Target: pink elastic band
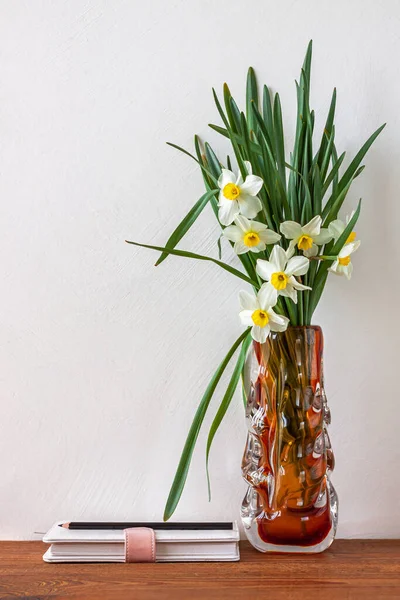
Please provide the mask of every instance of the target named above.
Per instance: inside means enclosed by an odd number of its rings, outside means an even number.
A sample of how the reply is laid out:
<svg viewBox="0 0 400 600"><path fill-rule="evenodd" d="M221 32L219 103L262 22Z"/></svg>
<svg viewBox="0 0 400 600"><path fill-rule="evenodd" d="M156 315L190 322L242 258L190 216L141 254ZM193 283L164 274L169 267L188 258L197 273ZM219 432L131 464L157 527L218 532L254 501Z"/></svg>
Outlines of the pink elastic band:
<svg viewBox="0 0 400 600"><path fill-rule="evenodd" d="M138 527L136 528L129 528L124 530L125 538L125 562L131 563L136 562L155 562L156 554L155 534L152 528Z"/></svg>

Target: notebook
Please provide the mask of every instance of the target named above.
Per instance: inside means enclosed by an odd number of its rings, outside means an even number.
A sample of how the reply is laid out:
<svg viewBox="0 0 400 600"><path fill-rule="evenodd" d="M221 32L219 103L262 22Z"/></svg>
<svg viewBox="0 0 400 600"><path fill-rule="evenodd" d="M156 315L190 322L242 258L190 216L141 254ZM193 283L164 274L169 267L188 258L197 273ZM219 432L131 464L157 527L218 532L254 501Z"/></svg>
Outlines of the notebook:
<svg viewBox="0 0 400 600"><path fill-rule="evenodd" d="M233 561L239 560L239 531L236 521L231 530L155 530L156 548L156 562ZM43 542L51 545L43 557L44 561L53 563L62 562L125 562L124 530L71 530L60 527L61 521L54 524L43 538Z"/></svg>

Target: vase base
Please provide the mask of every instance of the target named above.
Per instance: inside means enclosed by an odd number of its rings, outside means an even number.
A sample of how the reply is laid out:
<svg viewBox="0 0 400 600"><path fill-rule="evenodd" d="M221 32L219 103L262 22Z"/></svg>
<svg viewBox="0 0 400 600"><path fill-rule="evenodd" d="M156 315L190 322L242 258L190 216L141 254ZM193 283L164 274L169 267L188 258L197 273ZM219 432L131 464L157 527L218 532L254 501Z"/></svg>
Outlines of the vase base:
<svg viewBox="0 0 400 600"><path fill-rule="evenodd" d="M335 538L336 529L333 523L325 539L320 542L311 546L290 545L284 544L275 544L264 542L260 537L258 530L257 522L253 520L251 526L247 528L245 524L245 531L247 538L253 547L259 551L265 553L321 553L330 547Z"/></svg>

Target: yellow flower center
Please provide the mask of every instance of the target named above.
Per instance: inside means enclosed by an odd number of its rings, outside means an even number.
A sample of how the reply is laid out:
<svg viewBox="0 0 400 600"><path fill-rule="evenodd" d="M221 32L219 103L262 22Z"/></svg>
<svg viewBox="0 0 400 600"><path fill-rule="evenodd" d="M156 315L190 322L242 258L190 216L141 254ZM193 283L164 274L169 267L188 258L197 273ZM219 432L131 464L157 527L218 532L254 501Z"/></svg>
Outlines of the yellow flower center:
<svg viewBox="0 0 400 600"><path fill-rule="evenodd" d="M262 327L264 327L268 324L269 320L269 317L266 311L265 311L258 309L259 310L255 310L252 314L252 318L253 322L256 326Z"/></svg>
<svg viewBox="0 0 400 600"><path fill-rule="evenodd" d="M229 183L225 185L223 189L223 196L229 200L236 200L240 193L240 187L233 183Z"/></svg>
<svg viewBox="0 0 400 600"><path fill-rule="evenodd" d="M348 244L354 242L356 238L356 232L354 231L352 232L351 232L346 241L345 244Z"/></svg>
<svg viewBox="0 0 400 600"><path fill-rule="evenodd" d="M302 235L299 239L297 244L299 249L304 251L305 250L310 250L313 244L313 238L307 235Z"/></svg>
<svg viewBox="0 0 400 600"><path fill-rule="evenodd" d="M350 255L342 258L338 258L338 261L340 265L344 266L348 266L350 264L351 260L351 259Z"/></svg>
<svg viewBox="0 0 400 600"><path fill-rule="evenodd" d="M260 239L259 235L255 232L249 231L244 235L243 240L244 244L248 247L252 247L256 246L260 243Z"/></svg>
<svg viewBox="0 0 400 600"><path fill-rule="evenodd" d="M280 290L286 289L289 277L283 272L276 272L272 274L271 279L271 283L275 289Z"/></svg>

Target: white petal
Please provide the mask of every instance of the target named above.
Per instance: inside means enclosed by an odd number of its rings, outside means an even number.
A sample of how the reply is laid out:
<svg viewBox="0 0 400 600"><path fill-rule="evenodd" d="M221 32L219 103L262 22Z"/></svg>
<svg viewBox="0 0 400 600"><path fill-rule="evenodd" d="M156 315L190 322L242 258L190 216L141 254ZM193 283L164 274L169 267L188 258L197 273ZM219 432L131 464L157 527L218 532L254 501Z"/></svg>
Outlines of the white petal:
<svg viewBox="0 0 400 600"><path fill-rule="evenodd" d="M296 240L291 240L288 248L286 251L286 256L288 261L294 254L296 245Z"/></svg>
<svg viewBox="0 0 400 600"><path fill-rule="evenodd" d="M280 240L281 238L280 234L268 229L266 229L266 230L258 232L260 239L261 240L267 244L274 244Z"/></svg>
<svg viewBox="0 0 400 600"><path fill-rule="evenodd" d="M235 217L239 212L239 206L237 201L233 201L224 199L224 200L220 202L218 216L219 220L222 225L229 225L233 222Z"/></svg>
<svg viewBox="0 0 400 600"><path fill-rule="evenodd" d="M278 297L277 290L269 283L264 283L260 289L257 295L258 302L262 310L266 310L276 305Z"/></svg>
<svg viewBox="0 0 400 600"><path fill-rule="evenodd" d="M338 260L335 260L331 267L328 269L331 273L332 272L336 274L340 274L337 271L339 264Z"/></svg>
<svg viewBox="0 0 400 600"><path fill-rule="evenodd" d="M240 291L239 294L239 300L242 310L249 310L253 312L258 308L258 302L256 296L246 291Z"/></svg>
<svg viewBox="0 0 400 600"><path fill-rule="evenodd" d="M304 275L308 271L310 262L307 257L301 256L293 256L288 262L285 272L288 275Z"/></svg>
<svg viewBox="0 0 400 600"><path fill-rule="evenodd" d="M308 223L302 227L302 232L307 235L311 237L313 237L320 234L321 224L322 224L322 220L321 216L317 215Z"/></svg>
<svg viewBox="0 0 400 600"><path fill-rule="evenodd" d="M285 267L287 262L287 257L286 253L281 246L275 245L272 250L270 257L270 262L274 264L276 268L274 272L278 272L285 271Z"/></svg>
<svg viewBox="0 0 400 600"><path fill-rule="evenodd" d="M313 239L314 242L319 245L323 245L327 243L331 240L333 236L329 229L325 228L321 228L319 234L314 236Z"/></svg>
<svg viewBox="0 0 400 600"><path fill-rule="evenodd" d="M260 243L255 246L249 248L249 251L255 253L257 253L265 251L266 248L266 244L265 243L261 241Z"/></svg>
<svg viewBox="0 0 400 600"><path fill-rule="evenodd" d="M236 219L235 217L235 222L240 229L244 232L246 232L250 230L254 230L252 228L252 224L247 218L242 215L237 215Z"/></svg>
<svg viewBox="0 0 400 600"><path fill-rule="evenodd" d="M295 277L291 276L289 280L290 283L295 289L300 290L311 290L312 288L308 286L302 284L295 279Z"/></svg>
<svg viewBox="0 0 400 600"><path fill-rule="evenodd" d="M250 249L243 241L241 238L240 240L236 242L234 246L234 250L237 255L241 255L247 253Z"/></svg>
<svg viewBox="0 0 400 600"><path fill-rule="evenodd" d="M302 229L300 225L296 222L292 221L284 221L280 226L280 230L283 235L288 239L291 239L296 240L300 237L302 233Z"/></svg>
<svg viewBox="0 0 400 600"><path fill-rule="evenodd" d="M297 292L293 286L289 284L288 284L286 288L284 289L279 291L279 295L283 296L288 297L296 304L297 304Z"/></svg>
<svg viewBox="0 0 400 600"><path fill-rule="evenodd" d="M235 242L239 241L242 237L242 232L240 228L235 225L233 225L226 227L223 231L223 235L229 240L233 242Z"/></svg>
<svg viewBox="0 0 400 600"><path fill-rule="evenodd" d="M244 161L244 164L246 168L248 175L252 175L252 166L250 162L248 161Z"/></svg>
<svg viewBox="0 0 400 600"><path fill-rule="evenodd" d="M255 217L259 213L262 208L262 204L258 197L256 197L249 195L240 193L240 194L237 200L240 208L240 212L247 217L251 219Z"/></svg>
<svg viewBox="0 0 400 600"><path fill-rule="evenodd" d="M249 222L251 223L251 231L253 231L259 233L267 230L268 228L266 224L256 221L252 220L254 221Z"/></svg>
<svg viewBox="0 0 400 600"><path fill-rule="evenodd" d="M250 310L244 310L239 313L239 316L242 324L246 326L250 326L254 325L254 323L252 319L252 315L254 311Z"/></svg>
<svg viewBox="0 0 400 600"><path fill-rule="evenodd" d="M218 186L222 189L229 183L235 183L236 179L236 177L232 171L226 169L222 169L221 175L219 177L218 182Z"/></svg>
<svg viewBox="0 0 400 600"><path fill-rule="evenodd" d="M260 327L254 325L251 330L251 334L254 340L260 343L265 343L266 340L270 332L270 328L268 324L264 327Z"/></svg>
<svg viewBox="0 0 400 600"><path fill-rule="evenodd" d="M256 196L262 187L264 181L259 177L255 175L249 175L241 186L241 191L251 196Z"/></svg>
<svg viewBox="0 0 400 600"><path fill-rule="evenodd" d="M353 265L351 262L346 266L345 267L344 274L348 280L350 280L353 270Z"/></svg>
<svg viewBox="0 0 400 600"><path fill-rule="evenodd" d="M305 255L308 259L317 255L319 250L317 245L315 244L313 244L311 248L303 251L304 257Z"/></svg>
<svg viewBox="0 0 400 600"><path fill-rule="evenodd" d="M361 243L360 239L355 241L344 245L340 252L338 256L341 258L347 257L348 256L355 252L359 247Z"/></svg>
<svg viewBox="0 0 400 600"><path fill-rule="evenodd" d="M345 228L345 225L340 219L333 221L329 224L328 229L330 233L335 240L337 240L343 232Z"/></svg>
<svg viewBox="0 0 400 600"><path fill-rule="evenodd" d="M269 281L273 273L277 271L276 265L266 260L258 259L257 262L256 267L256 271L259 276L265 281Z"/></svg>
<svg viewBox="0 0 400 600"><path fill-rule="evenodd" d="M277 314L271 309L268 313L270 319L269 323L270 325L271 331L282 332L286 330L288 326L289 322L289 320L287 317L280 315Z"/></svg>

